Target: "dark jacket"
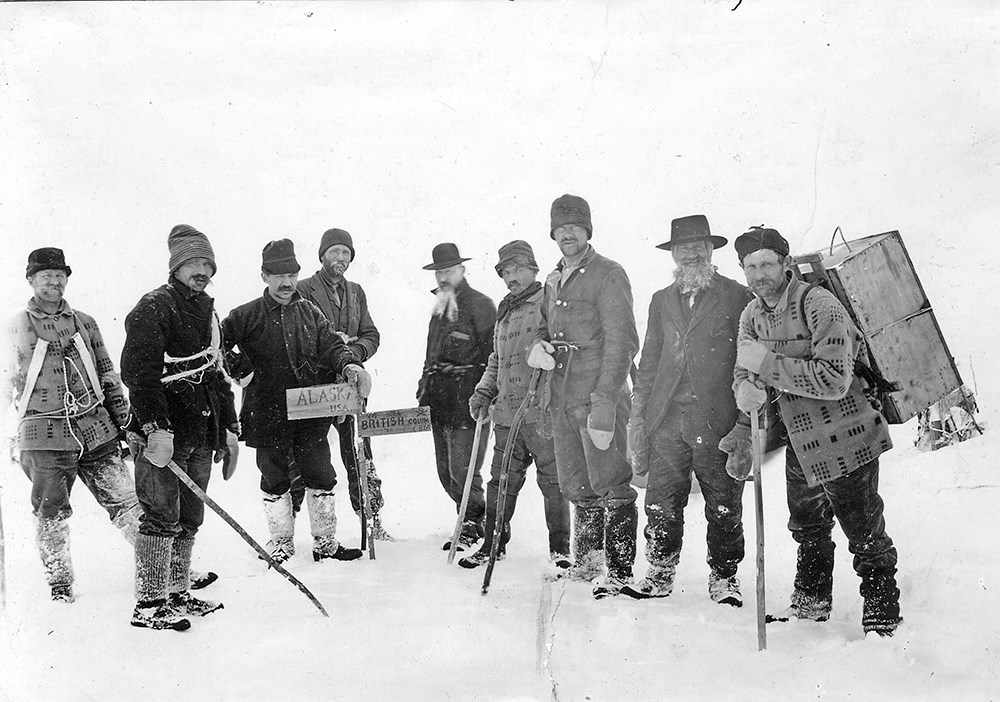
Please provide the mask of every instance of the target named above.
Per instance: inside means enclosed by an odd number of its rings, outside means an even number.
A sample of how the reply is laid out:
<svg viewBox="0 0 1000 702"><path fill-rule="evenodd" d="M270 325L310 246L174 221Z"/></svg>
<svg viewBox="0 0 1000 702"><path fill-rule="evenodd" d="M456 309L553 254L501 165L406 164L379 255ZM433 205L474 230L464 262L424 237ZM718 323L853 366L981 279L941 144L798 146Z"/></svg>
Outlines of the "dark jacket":
<svg viewBox="0 0 1000 702"><path fill-rule="evenodd" d="M697 293L695 307L687 314L682 307L683 301L676 283L655 293L650 303L648 323L633 394L632 416L645 419L647 433L652 433L662 421L686 370L695 400L715 433L722 438L733 428L738 416L732 385L732 377L736 356L736 341L741 313L753 296L746 287L717 273L710 287Z"/></svg>
<svg viewBox="0 0 1000 702"><path fill-rule="evenodd" d="M193 378L164 383L165 354L175 358L191 356L211 347L215 317L213 299L204 292L195 293L171 276L168 283L143 296L125 320L126 336L121 362L122 379L128 390L133 413L139 424L155 421L159 426L173 429L175 445L225 447L225 429L237 422L233 392L221 369L214 365ZM192 363L196 366L206 362L203 358ZM183 364L171 366L174 371Z"/></svg>
<svg viewBox="0 0 1000 702"><path fill-rule="evenodd" d="M288 425L285 390L334 382L345 366L355 361L333 326L318 307L296 293L287 305L281 305L265 290L262 296L232 310L222 324L227 366L234 378L244 378L252 371L254 375L244 391L240 415L242 430L241 438L251 447L279 448L289 445L292 432ZM325 437L332 418L294 420L295 431Z"/></svg>
<svg viewBox="0 0 1000 702"><path fill-rule="evenodd" d="M310 277L297 283L298 293L317 305L338 331L347 335L350 339L347 343L349 349L357 360L362 362L371 358L376 352L380 343L380 335L370 315L365 291L359 284L345 280L343 282L347 289L346 299L340 299L334 295L332 278L323 268ZM337 323L346 317L346 324Z"/></svg>
<svg viewBox="0 0 1000 702"><path fill-rule="evenodd" d="M484 294L473 289L463 280L455 287L458 311L456 319L452 321L445 316L432 315L429 325L425 360L417 397L419 404L430 406L432 423L457 428L469 428L476 424L469 414L468 401L485 369L493 346L493 331L496 319L496 309L492 301Z"/></svg>
<svg viewBox="0 0 1000 702"><path fill-rule="evenodd" d="M560 285L563 262L547 277L541 323L535 337L553 342L566 342L577 347L570 358L568 353L556 353L556 368L549 376L562 410L590 403L592 394L618 405L639 343L634 317L631 287L624 269L617 263L600 255L591 247L579 265L564 284Z"/></svg>

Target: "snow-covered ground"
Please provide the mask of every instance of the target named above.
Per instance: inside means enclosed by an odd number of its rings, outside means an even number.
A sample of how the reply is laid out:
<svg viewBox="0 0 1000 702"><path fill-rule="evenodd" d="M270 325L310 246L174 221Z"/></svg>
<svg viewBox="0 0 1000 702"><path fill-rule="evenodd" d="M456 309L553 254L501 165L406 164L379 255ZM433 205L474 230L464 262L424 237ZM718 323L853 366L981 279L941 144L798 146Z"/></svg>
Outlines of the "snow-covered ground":
<svg viewBox="0 0 1000 702"><path fill-rule="evenodd" d="M632 279L640 327L652 292L669 282L670 259L652 246L669 237L669 219L699 211L729 240L753 223L776 226L800 253L822 248L838 224L850 238L899 229L965 381L977 386L986 435L937 453L917 453L913 422L893 428L894 449L881 464L888 528L899 549L904 624L893 639L863 639L856 577L839 534L833 620L824 624L794 622L768 627L768 651L756 651L752 490L746 490L748 558L740 570L748 605L738 611L707 600L703 500L692 496L677 590L666 601L593 600L582 584L542 584L546 558L540 496L530 476L519 501L509 558L498 565L489 595L479 595L482 573L448 566L440 546L452 528L453 510L436 481L428 433L374 439L376 463L385 482L387 526L401 541L380 546L377 561L312 564L304 518L290 569L325 603L329 620L261 561L223 522L210 513L196 546L196 563L222 576L205 594L227 605L183 634L132 629L132 555L83 487L77 486L71 523L78 598L70 607L49 602L32 535L27 482L15 464L0 471L8 598L0 619L0 700L342 699L347 700L657 700L661 699L992 700L1000 699L1000 559L997 552L1000 371L996 307L1000 176L1000 12L992 2L798 3L746 0L723 3L316 3L0 4L2 301L6 315L29 297L22 266L33 247L61 246L74 269L66 299L97 318L115 355L123 342L122 320L140 295L166 279L166 234L184 221L210 235L220 266L211 291L222 313L260 293L259 251L270 238L292 237L305 273L314 271L319 234L336 225L353 233L358 255L348 275L365 286L384 342L374 361L373 410L412 406L434 280L422 267L439 241L455 241L469 261L470 282L498 300L504 291L492 268L498 246L515 237L530 241L544 270L558 258L548 234L549 203L564 191L586 196L594 212L594 247L624 264ZM771 457L764 473L769 608L784 608L792 585L794 546L786 531L781 458ZM252 451L246 450L233 480L214 476L209 492L257 537L265 532ZM343 495L341 537L356 544L357 525ZM741 279L731 246L715 257L723 274Z"/></svg>

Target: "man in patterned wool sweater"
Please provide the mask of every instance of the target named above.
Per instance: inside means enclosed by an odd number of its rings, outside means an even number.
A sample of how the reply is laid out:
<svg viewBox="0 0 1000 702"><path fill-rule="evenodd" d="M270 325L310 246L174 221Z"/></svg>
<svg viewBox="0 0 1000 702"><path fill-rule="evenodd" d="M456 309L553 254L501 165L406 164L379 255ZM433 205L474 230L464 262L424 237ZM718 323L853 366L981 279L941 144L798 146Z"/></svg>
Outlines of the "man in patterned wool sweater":
<svg viewBox="0 0 1000 702"><path fill-rule="evenodd" d="M823 622L831 616L834 544L831 537L835 516L848 539L855 570L861 578L860 592L864 599L862 622L864 631L890 637L901 621L896 576L897 552L885 529L884 504L878 491L879 455L892 447L885 420L864 397L862 380L855 374L855 362L867 359L866 341L834 295L823 288L806 285L792 275L788 242L775 229L755 228L739 236L734 243L750 289L756 296L741 314L734 388L738 407L744 412L756 412L772 394L789 435L786 453L786 489L790 515L788 525L798 546L797 565L789 615Z"/></svg>

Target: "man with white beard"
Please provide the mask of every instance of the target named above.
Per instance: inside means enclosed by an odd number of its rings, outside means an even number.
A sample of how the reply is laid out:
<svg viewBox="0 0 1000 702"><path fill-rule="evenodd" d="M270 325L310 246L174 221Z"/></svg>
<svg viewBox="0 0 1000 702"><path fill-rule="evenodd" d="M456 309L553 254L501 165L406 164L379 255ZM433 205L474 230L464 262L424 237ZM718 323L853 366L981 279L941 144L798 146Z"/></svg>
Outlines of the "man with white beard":
<svg viewBox="0 0 1000 702"><path fill-rule="evenodd" d="M635 385L629 431L629 447L634 470L639 476L649 472L645 499L647 574L640 582L623 588L622 593L640 599L670 595L683 540L683 511L689 498L692 471L705 498L710 595L714 602L738 607L743 605L736 572L744 556L742 497L744 482L727 474L727 455L718 445L733 429L739 415L730 378L736 359L736 342L741 312L753 296L744 285L718 274L711 262L713 250L726 244L726 238L711 235L706 216L694 215L673 220L670 240L656 247L670 251L677 266L672 284L654 294Z"/></svg>
<svg viewBox="0 0 1000 702"><path fill-rule="evenodd" d="M465 278L464 259L454 243L441 243L433 248L432 263L422 268L434 271L438 287L433 291L436 297L428 333L425 361L417 392L417 403L430 408L438 477L448 496L460 507L472 451L476 423L469 412L469 400L487 365L493 346L493 332L496 319L496 306L486 295L470 287ZM481 439L475 462L473 482L457 550L465 550L483 537L485 508L481 469L488 442ZM450 539L442 548L450 551Z"/></svg>

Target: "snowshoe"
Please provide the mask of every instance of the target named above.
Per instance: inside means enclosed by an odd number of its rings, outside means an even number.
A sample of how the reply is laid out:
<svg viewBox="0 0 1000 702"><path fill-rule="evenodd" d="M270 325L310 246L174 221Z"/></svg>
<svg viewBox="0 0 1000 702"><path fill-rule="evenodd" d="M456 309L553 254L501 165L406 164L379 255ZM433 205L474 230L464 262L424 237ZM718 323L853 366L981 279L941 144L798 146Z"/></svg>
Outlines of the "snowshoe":
<svg viewBox="0 0 1000 702"><path fill-rule="evenodd" d="M675 567L650 565L647 575L637 583L625 586L620 592L635 599L663 598L668 596L672 593L675 574Z"/></svg>
<svg viewBox="0 0 1000 702"><path fill-rule="evenodd" d="M75 600L72 585L56 585L51 587L51 599L56 602L73 603Z"/></svg>
<svg viewBox="0 0 1000 702"><path fill-rule="evenodd" d="M204 572L194 571L192 570L190 574L190 589L195 590L203 589L217 580L219 576L215 573L210 571Z"/></svg>
<svg viewBox="0 0 1000 702"><path fill-rule="evenodd" d="M183 592L181 593L170 593L168 601L168 605L180 616L188 615L201 617L223 608L225 606L220 602L199 599L191 596L189 592Z"/></svg>
<svg viewBox="0 0 1000 702"><path fill-rule="evenodd" d="M735 607L742 607L743 603L740 587L739 579L735 576L725 578L712 571L709 577L709 593L712 600L719 604L726 604Z"/></svg>
<svg viewBox="0 0 1000 702"><path fill-rule="evenodd" d="M362 550L354 548L346 548L342 545L338 545L338 548L333 553L317 550L313 550L313 556L315 563L324 559L332 559L342 561L349 561L359 559L362 555Z"/></svg>
<svg viewBox="0 0 1000 702"><path fill-rule="evenodd" d="M462 568L473 569L480 566L488 564L490 556L490 548L482 547L476 552L467 557L461 559L457 562ZM505 559L505 550L501 549L497 555L497 561Z"/></svg>
<svg viewBox="0 0 1000 702"><path fill-rule="evenodd" d="M594 586L592 593L595 600L599 600L610 597L617 596L629 583L616 577L610 575Z"/></svg>
<svg viewBox="0 0 1000 702"><path fill-rule="evenodd" d="M177 631L183 631L190 628L190 621L179 614L167 604L166 600L161 599L137 603L130 622L132 626L157 630L170 629Z"/></svg>

